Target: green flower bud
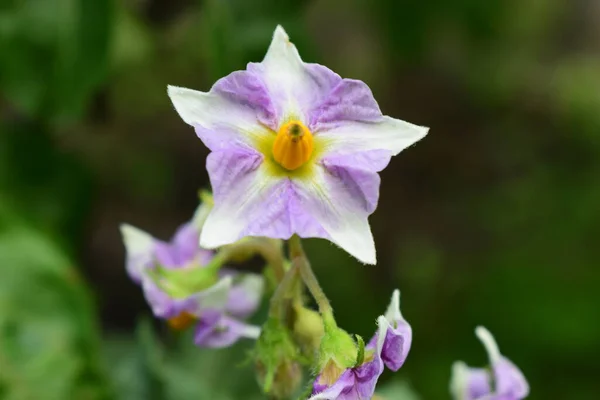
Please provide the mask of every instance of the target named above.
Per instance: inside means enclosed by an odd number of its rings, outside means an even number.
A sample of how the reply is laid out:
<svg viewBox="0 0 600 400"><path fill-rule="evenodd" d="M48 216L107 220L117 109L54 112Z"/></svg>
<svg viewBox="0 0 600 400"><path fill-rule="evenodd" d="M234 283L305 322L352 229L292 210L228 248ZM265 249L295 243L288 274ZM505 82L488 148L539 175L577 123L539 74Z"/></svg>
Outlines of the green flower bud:
<svg viewBox="0 0 600 400"><path fill-rule="evenodd" d="M329 371L335 375L348 368L352 368L356 363L359 349L352 336L342 329L338 327L332 315L323 315L324 328L324 332L319 351L318 367L321 372Z"/></svg>
<svg viewBox="0 0 600 400"><path fill-rule="evenodd" d="M299 345L303 353L311 360L312 360L319 349L324 333L324 328L323 321L319 313L304 307L300 304L295 304L293 307L294 314L293 321L293 334L294 338Z"/></svg>
<svg viewBox="0 0 600 400"><path fill-rule="evenodd" d="M257 378L264 392L277 399L287 399L295 393L302 381L302 370L299 361L300 357L294 343L288 330L278 318L269 318L263 327L255 348L254 353L258 374Z"/></svg>

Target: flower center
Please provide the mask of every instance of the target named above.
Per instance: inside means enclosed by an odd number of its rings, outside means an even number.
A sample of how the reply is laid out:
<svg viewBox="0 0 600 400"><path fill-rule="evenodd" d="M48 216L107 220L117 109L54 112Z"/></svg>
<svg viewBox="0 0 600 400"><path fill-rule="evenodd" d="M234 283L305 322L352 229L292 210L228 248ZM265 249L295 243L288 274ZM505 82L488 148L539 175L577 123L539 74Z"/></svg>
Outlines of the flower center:
<svg viewBox="0 0 600 400"><path fill-rule="evenodd" d="M196 318L192 315L184 311L176 316L168 319L168 324L172 329L177 330L183 330L187 328L195 322Z"/></svg>
<svg viewBox="0 0 600 400"><path fill-rule="evenodd" d="M272 151L275 161L288 170L294 170L300 167L309 160L313 152L314 146L313 141L313 137L309 129L301 122L297 120L292 120L281 126L274 141Z"/></svg>

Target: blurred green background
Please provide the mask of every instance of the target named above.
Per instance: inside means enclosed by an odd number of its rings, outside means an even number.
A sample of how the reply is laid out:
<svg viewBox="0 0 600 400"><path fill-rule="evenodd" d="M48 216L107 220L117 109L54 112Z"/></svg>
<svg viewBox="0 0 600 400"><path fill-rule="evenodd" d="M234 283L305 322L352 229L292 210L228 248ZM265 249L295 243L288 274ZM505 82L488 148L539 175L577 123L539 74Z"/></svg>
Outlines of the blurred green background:
<svg viewBox="0 0 600 400"><path fill-rule="evenodd" d="M326 241L310 240L306 249L344 328L369 337L395 286L401 288L403 314L412 323L415 337L411 354L401 372L383 376L381 387L392 399L447 399L452 360L461 359L473 365L485 364L485 353L472 332L476 324L486 325L495 335L503 352L522 369L532 385L531 399L600 399L600 178L600 3L596 0L204 0L0 0L0 400L107 399L260 399L250 366L241 366L248 343L226 351L200 350L151 321L140 290L126 278L118 224L125 220L165 239L194 212L197 189L208 184L204 161L208 151L176 114L165 92L168 83L207 91L216 79L263 57L276 24L283 24L305 60L325 64L345 77L361 79L370 85L384 113L432 128L428 137L396 158L382 174L380 207L370 219L378 251L378 266L363 266ZM409 385L419 396L401 394Z"/></svg>

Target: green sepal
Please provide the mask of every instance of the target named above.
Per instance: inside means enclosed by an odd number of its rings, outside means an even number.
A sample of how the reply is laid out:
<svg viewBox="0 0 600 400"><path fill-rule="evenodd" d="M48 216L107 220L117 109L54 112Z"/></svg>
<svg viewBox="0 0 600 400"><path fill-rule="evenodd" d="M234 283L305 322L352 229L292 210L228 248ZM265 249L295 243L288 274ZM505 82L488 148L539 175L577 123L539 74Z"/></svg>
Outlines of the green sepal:
<svg viewBox="0 0 600 400"><path fill-rule="evenodd" d="M156 266L154 269L151 269L146 272L158 287L168 295L173 298L185 298L208 288L217 283L219 279L218 270L211 268L197 267L199 268L189 268L171 269L160 266Z"/></svg>
<svg viewBox="0 0 600 400"><path fill-rule="evenodd" d="M332 362L340 369L345 369L353 367L357 361L358 353L357 345L350 334L338 327L332 315L323 315L324 328L324 332L319 351L319 358L318 363L319 371L321 371L326 367L328 363Z"/></svg>
<svg viewBox="0 0 600 400"><path fill-rule="evenodd" d="M363 338L359 335L355 334L356 341L358 346L358 352L356 362L354 366L357 367L363 364L365 357L365 343Z"/></svg>
<svg viewBox="0 0 600 400"><path fill-rule="evenodd" d="M263 326L259 339L257 340L254 352L255 361L257 365L258 379L264 392L275 398L281 399L288 398L297 390L302 380L302 369L300 365L301 356L300 356L288 330L279 318L270 317Z"/></svg>

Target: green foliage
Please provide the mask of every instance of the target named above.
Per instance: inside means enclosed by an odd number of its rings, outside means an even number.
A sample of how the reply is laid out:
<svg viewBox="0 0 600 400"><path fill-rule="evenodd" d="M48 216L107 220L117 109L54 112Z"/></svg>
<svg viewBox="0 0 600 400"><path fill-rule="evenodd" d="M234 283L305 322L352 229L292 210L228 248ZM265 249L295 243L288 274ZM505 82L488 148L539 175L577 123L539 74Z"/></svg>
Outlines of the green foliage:
<svg viewBox="0 0 600 400"><path fill-rule="evenodd" d="M0 89L7 94L18 110L28 116L57 121L82 116L91 94L106 77L112 1L71 0L36 0L24 1L10 0L0 8L0 56Z"/></svg>
<svg viewBox="0 0 600 400"><path fill-rule="evenodd" d="M96 322L93 316L89 294L84 283L73 269L70 261L53 242L39 232L21 223L7 206L0 203L0 270L2 274L0 281L0 382L1 398L9 400L49 399L73 398L90 400L107 398L109 388L101 370L98 355L98 338Z"/></svg>
<svg viewBox="0 0 600 400"><path fill-rule="evenodd" d="M111 335L105 342L104 349L105 358L112 366L110 371L115 384L116 399L131 400L147 400L162 399L175 400L198 399L234 400L241 398L252 400L263 399L256 384L252 366L240 364L240 355L249 350L244 344L239 344L229 349L200 349L193 344L193 339L189 333L170 338L166 344L156 335L148 319L143 319L138 325L135 337Z"/></svg>
<svg viewBox="0 0 600 400"><path fill-rule="evenodd" d="M595 2L442 0L324 0L320 1L266 0L182 1L0 0L0 369L0 398L10 400L115 399L261 399L251 366L237 368L245 347L214 351L196 348L189 336L157 335L147 322L134 330L125 322L142 306L141 290L127 286L117 228L120 219L131 216L167 233L195 208L195 189L208 183L203 167L206 150L176 115L164 91L167 83L207 90L215 79L262 57L276 23L284 25L306 60L327 64L342 75L369 82L385 113L432 127L429 137L391 163L382 176L382 191L377 211L371 219L380 264L365 268L324 240L310 241L306 247L314 269L334 307L339 325L370 338L395 286L402 290L403 312L414 328L415 342L405 366L396 374L383 376L380 395L389 400L418 398L447 399L451 362L459 358L475 365L485 362L471 331L481 323L494 333L504 354L521 366L532 386L531 399L551 398L584 400L597 398L600 321L597 317L600 248L599 131L599 90ZM117 319L118 309L103 309L106 337L99 358L95 303L90 302L90 287L103 308L115 305L107 300L122 296L125 318ZM80 272L95 279L83 281Z"/></svg>

